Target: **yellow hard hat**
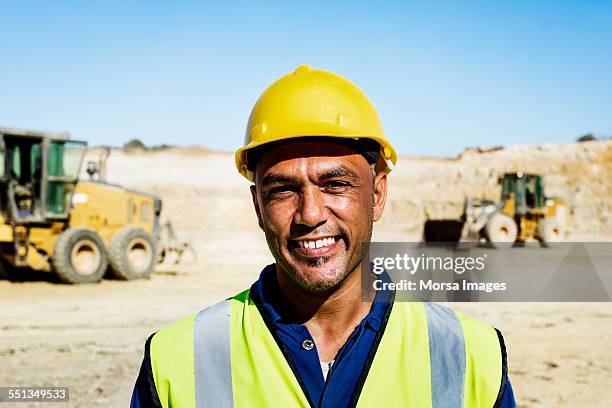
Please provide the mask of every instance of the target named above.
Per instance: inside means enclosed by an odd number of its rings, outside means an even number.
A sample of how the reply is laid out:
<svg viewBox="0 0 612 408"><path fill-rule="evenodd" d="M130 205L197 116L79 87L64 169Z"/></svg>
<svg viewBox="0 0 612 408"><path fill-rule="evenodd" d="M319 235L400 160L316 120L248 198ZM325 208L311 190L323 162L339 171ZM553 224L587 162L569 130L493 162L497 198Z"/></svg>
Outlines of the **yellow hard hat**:
<svg viewBox="0 0 612 408"><path fill-rule="evenodd" d="M244 145L235 152L235 160L238 171L250 181L254 181L253 169L247 163L247 152L251 149L270 143L298 137L329 137L351 139L370 139L380 144L380 156L384 162L384 172L389 173L397 162L397 155L389 140L385 137L377 111L364 93L350 81L334 73L325 70L315 69L307 65L302 65L293 72L282 77L265 90L254 105L249 118L246 131Z"/></svg>

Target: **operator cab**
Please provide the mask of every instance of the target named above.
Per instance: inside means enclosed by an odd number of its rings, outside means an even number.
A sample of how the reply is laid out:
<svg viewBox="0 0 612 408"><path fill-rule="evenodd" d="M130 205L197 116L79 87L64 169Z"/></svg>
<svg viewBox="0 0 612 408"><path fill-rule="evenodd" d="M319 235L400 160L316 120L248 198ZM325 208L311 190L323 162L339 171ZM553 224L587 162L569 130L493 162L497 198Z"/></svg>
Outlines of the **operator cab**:
<svg viewBox="0 0 612 408"><path fill-rule="evenodd" d="M545 199L544 192L544 184L541 176L533 174L526 174L520 172L516 173L506 173L501 180L502 186L502 200L507 200L512 194L515 200L515 210L517 215L524 215L533 210L538 210L543 208Z"/></svg>
<svg viewBox="0 0 612 408"><path fill-rule="evenodd" d="M68 140L68 134L58 133L46 133L6 129L0 129L0 212L8 219L17 223L32 222L44 222L67 218L70 206L70 202L86 147L86 142Z"/></svg>

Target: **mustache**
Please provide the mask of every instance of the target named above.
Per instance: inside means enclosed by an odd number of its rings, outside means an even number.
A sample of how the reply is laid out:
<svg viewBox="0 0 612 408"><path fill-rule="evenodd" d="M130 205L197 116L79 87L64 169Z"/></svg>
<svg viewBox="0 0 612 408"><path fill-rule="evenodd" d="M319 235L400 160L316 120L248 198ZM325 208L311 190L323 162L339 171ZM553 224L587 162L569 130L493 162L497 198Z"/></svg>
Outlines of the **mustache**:
<svg viewBox="0 0 612 408"><path fill-rule="evenodd" d="M339 227L331 225L323 225L312 227L307 227L309 226L295 224L290 227L290 233L289 239L296 239L301 238L307 235L322 236L336 236L343 235L343 233Z"/></svg>

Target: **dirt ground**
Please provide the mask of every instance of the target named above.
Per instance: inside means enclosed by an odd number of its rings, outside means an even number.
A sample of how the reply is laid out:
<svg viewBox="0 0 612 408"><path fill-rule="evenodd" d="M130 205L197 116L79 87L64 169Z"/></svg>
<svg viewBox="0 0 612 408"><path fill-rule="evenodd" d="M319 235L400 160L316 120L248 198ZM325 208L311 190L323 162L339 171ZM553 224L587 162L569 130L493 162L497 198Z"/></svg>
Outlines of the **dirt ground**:
<svg viewBox="0 0 612 408"><path fill-rule="evenodd" d="M105 280L101 284L78 286L63 285L42 281L0 281L0 385L70 386L70 403L57 403L52 406L95 407L119 407L128 405L133 384L138 371L146 338L160 327L241 290L257 278L260 269L271 261L261 233L228 233L216 232L195 242L200 254L201 262L194 266L159 270L149 280L126 282ZM499 328L505 335L509 356L510 376L520 407L609 407L612 403L612 356L609 351L611 347L612 304L504 303L483 303L479 304L455 304L456 308Z"/></svg>
<svg viewBox="0 0 612 408"><path fill-rule="evenodd" d="M38 275L24 277L25 281L0 280L0 386L70 386L70 403L52 406L97 407L127 407L142 357L144 342L149 335L165 325L246 288L257 278L260 270L272 260L254 216L247 182L236 175L232 154L211 152L198 148L183 148L157 152L124 153L114 150L108 162L108 181L157 194L164 200L162 220L170 219L183 237L191 239L199 252L199 263L192 266L160 268L149 280L125 282L107 280L95 285L72 286L53 283ZM576 237L574 242L585 240L612 241L612 180L609 176L612 163L612 142L541 147L520 147L484 154L469 153L460 159L430 159L404 158L390 179L390 195L382 222L375 226L375 239L382 241L414 241L425 217L450 216L455 208L461 209L465 194L477 196L496 195L497 173L519 169L530 169L547 174L547 184L552 192L568 199L574 226L584 234L603 233L603 238ZM553 303L481 303L477 304L457 304L456 308L497 327L504 333L508 347L510 376L520 407L612 407L612 303L557 304ZM93 151L87 160L96 159L98 152Z"/></svg>

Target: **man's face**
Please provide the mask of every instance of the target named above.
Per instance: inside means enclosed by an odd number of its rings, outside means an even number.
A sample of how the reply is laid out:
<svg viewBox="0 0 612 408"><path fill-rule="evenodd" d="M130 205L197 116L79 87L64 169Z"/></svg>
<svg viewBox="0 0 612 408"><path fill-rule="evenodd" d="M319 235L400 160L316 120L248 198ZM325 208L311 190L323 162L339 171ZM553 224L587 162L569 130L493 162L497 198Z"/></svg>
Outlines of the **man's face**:
<svg viewBox="0 0 612 408"><path fill-rule="evenodd" d="M335 290L360 263L366 250L364 243L370 242L373 223L381 217L386 197L387 178L383 172L373 175L373 170L364 157L344 145L318 141L297 141L270 148L257 163L255 175L256 184L251 189L260 226L265 233L267 242L281 272L303 290L312 293L321 293Z"/></svg>

